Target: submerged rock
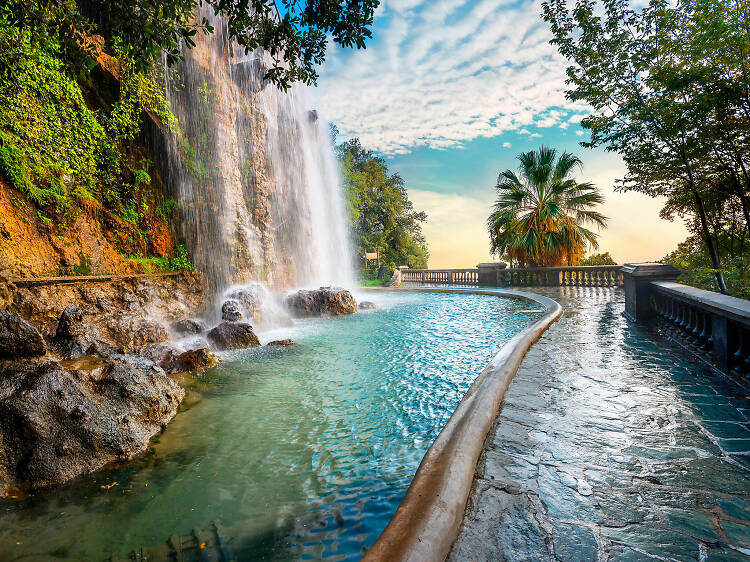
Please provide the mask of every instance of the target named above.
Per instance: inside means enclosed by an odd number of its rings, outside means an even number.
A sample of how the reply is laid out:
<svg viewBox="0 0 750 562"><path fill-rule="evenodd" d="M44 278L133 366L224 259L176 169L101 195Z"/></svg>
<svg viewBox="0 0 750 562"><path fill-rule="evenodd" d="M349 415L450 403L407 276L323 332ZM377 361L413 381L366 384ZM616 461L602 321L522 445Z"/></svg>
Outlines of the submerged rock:
<svg viewBox="0 0 750 562"><path fill-rule="evenodd" d="M208 349L203 348L186 351L182 353L169 355L161 361L160 365L167 373L194 372L202 372L219 364L221 360L217 355Z"/></svg>
<svg viewBox="0 0 750 562"><path fill-rule="evenodd" d="M232 300L228 300L223 303L221 310L222 314L222 320L233 322L237 322L242 320L243 316L241 311L239 302Z"/></svg>
<svg viewBox="0 0 750 562"><path fill-rule="evenodd" d="M281 347L282 346L296 346L297 344L296 342L291 339L284 339L280 340L275 340L268 343L267 346Z"/></svg>
<svg viewBox="0 0 750 562"><path fill-rule="evenodd" d="M28 322L19 316L8 312L4 310L0 310L0 357L31 357L44 355L46 352L44 341L40 333Z"/></svg>
<svg viewBox="0 0 750 562"><path fill-rule="evenodd" d="M359 303L359 309L364 310L369 310L378 308L376 304L374 302L368 301L363 301Z"/></svg>
<svg viewBox="0 0 750 562"><path fill-rule="evenodd" d="M286 303L292 313L298 316L332 316L352 314L357 311L357 304L351 293L345 289L333 287L322 287L315 290L301 290L287 297Z"/></svg>
<svg viewBox="0 0 750 562"><path fill-rule="evenodd" d="M0 487L31 491L59 484L112 462L132 459L145 451L150 439L172 419L185 392L150 360L133 356L118 355L111 358L96 358L90 362L82 360L61 363L49 360L8 361L0 362Z"/></svg>
<svg viewBox="0 0 750 562"><path fill-rule="evenodd" d="M251 325L246 323L236 322L223 322L207 333L208 340L219 350L240 349L260 346L260 342Z"/></svg>
<svg viewBox="0 0 750 562"><path fill-rule="evenodd" d="M172 326L173 331L179 334L199 334L206 330L205 324L202 321L197 319L185 318L173 323Z"/></svg>

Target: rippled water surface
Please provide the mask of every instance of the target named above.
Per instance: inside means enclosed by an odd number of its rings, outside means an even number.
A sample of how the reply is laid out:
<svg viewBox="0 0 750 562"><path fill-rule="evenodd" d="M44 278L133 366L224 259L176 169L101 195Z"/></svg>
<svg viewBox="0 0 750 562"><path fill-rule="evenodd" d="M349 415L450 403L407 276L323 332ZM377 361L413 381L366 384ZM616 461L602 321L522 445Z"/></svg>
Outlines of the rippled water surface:
<svg viewBox="0 0 750 562"><path fill-rule="evenodd" d="M181 411L145 458L120 470L107 470L21 501L0 503L0 559L37 560L60 559L101 560L115 553L124 558L132 549L163 546L170 535L210 528L213 521L220 521L237 559L357 559L383 529L397 507L423 455L471 383L493 355L515 333L541 315L540 307L524 300L472 295L402 293L376 296L380 309L344 318L301 321L284 332L265 335L265 340L291 336L301 344L295 348L235 353L196 382Z"/></svg>

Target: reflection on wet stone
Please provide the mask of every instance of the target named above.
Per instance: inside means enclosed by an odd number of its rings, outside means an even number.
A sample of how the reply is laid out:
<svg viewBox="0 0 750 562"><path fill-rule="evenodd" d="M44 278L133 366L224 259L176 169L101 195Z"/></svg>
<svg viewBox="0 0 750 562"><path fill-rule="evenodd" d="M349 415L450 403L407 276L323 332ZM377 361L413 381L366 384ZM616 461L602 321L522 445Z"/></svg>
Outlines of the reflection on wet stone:
<svg viewBox="0 0 750 562"><path fill-rule="evenodd" d="M623 319L623 293L616 289L588 288L541 288L537 291L558 300L566 312L530 351L509 390L502 409L486 443L463 524L448 560L702 560L750 560L750 402L747 391L689 364L667 344Z"/></svg>

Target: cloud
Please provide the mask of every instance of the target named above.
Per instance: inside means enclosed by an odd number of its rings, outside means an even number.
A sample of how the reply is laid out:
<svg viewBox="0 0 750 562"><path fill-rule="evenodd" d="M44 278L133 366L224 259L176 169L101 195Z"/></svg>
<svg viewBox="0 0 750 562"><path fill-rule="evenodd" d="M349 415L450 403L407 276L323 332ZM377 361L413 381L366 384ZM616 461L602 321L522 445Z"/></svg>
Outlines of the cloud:
<svg viewBox="0 0 750 562"><path fill-rule="evenodd" d="M577 130L575 135L582 136L585 134L584 131L580 130Z"/></svg>
<svg viewBox="0 0 750 562"><path fill-rule="evenodd" d="M558 127L570 115L586 109L579 103L570 103L564 96L566 63L549 43L550 32L540 17L541 0L385 0L377 10L373 39L365 50L353 51L330 46L315 95L322 114L337 124L343 134L359 136L365 146L387 153L405 153L419 146L450 148L479 137L495 137L509 130L531 135L528 127Z"/></svg>
<svg viewBox="0 0 750 562"><path fill-rule="evenodd" d="M509 142L504 142L502 146L505 148L509 148L513 145Z"/></svg>

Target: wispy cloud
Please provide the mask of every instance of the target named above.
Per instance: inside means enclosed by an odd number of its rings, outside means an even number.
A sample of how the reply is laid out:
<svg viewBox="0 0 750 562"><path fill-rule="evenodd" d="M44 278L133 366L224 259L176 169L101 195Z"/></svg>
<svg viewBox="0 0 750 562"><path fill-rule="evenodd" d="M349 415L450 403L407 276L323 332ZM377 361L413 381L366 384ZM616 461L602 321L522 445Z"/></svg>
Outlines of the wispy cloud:
<svg viewBox="0 0 750 562"><path fill-rule="evenodd" d="M540 134L530 130L578 122L578 113L585 108L565 100L564 87L566 63L549 43L550 33L540 17L540 0L384 0L377 12L374 32L375 38L364 51L346 51L332 46L321 72L320 86L317 90L318 105L326 117L336 122L343 134L358 135L366 146L388 153L403 153L421 145L437 148L453 148L478 137L493 137L512 130L532 136Z"/></svg>

